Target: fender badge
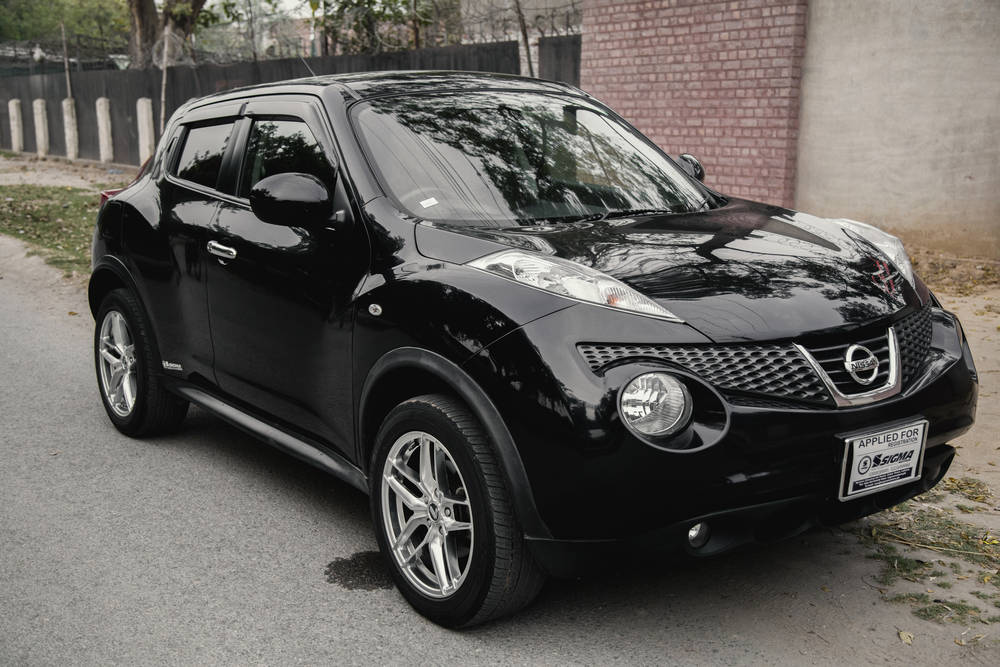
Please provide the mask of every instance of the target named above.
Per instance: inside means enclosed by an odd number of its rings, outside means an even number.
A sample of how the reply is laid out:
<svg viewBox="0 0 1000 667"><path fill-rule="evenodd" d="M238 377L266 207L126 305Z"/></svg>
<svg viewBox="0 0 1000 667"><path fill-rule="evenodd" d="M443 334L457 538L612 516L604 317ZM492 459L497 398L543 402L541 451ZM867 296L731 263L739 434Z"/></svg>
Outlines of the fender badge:
<svg viewBox="0 0 1000 667"><path fill-rule="evenodd" d="M181 364L163 360L162 365L165 370L176 371L183 371L183 368Z"/></svg>

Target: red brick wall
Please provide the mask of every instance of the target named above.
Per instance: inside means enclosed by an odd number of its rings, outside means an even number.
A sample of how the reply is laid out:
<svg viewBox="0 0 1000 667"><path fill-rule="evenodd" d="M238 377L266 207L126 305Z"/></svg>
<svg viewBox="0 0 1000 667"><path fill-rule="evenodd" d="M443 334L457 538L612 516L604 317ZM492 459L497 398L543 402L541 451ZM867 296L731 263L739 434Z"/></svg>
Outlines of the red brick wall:
<svg viewBox="0 0 1000 667"><path fill-rule="evenodd" d="M706 167L706 184L726 194L790 206L794 201L800 82L806 30L806 0L742 0L725 2L702 0L586 0L583 9L581 87L620 113L671 155L688 152L698 157Z"/></svg>

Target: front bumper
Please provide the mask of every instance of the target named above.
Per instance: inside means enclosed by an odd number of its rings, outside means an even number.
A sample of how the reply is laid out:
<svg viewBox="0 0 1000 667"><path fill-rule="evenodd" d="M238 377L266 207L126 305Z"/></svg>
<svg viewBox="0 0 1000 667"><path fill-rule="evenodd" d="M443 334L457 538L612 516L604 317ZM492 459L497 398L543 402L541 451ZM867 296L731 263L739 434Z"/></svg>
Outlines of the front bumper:
<svg viewBox="0 0 1000 667"><path fill-rule="evenodd" d="M714 535L698 554L717 553L750 542L787 537L816 524L840 522L869 514L926 490L944 475L955 453L946 443L969 429L974 421L979 384L967 345L953 316L941 310L934 310L932 343L924 367L897 396L856 408L810 407L740 400L705 386L703 396L718 399L717 423L700 431L707 446L672 452L639 440L617 419L616 391L635 374L653 369L681 370L653 359L623 364L604 374L596 374L581 358L572 342L595 339L593 310L574 307L532 322L491 345L464 366L481 385L504 418L523 461L541 524L549 533L526 535L539 561L554 574L584 558L566 555L575 551L598 554L618 543L645 550L664 547L686 547L688 527L711 517ZM917 482L846 502L838 501L844 450L843 434L921 418L928 420L923 476ZM627 334L619 316L596 336L616 329L622 340Z"/></svg>
<svg viewBox="0 0 1000 667"><path fill-rule="evenodd" d="M601 540L564 540L528 537L528 545L537 563L550 575L558 577L573 577L595 572L623 554L648 558L668 552L683 550L691 556L702 557L712 556L753 544L764 544L790 538L817 526L836 525L866 516L891 507L922 493L936 485L946 474L955 456L955 448L942 444L928 452L924 459L921 478L913 483L874 494L846 503L832 502L821 494L805 495L696 516L643 534L621 539ZM699 523L705 523L710 530L708 541L695 549L686 538L690 527Z"/></svg>

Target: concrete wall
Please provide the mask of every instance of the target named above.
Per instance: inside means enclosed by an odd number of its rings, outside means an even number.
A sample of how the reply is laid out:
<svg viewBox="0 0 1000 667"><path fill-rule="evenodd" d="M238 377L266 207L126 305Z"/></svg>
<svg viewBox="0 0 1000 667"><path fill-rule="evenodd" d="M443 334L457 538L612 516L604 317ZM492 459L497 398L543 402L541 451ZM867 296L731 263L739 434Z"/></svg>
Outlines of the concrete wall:
<svg viewBox="0 0 1000 667"><path fill-rule="evenodd" d="M706 183L727 194L791 206L793 202L798 121L801 63L806 46L806 0L675 0L656 2L645 0L589 0L584 4L581 71L581 87L611 106L672 155L688 151L698 157L706 168Z"/></svg>
<svg viewBox="0 0 1000 667"><path fill-rule="evenodd" d="M979 252L1000 256L1000 0L810 0L807 16L807 47L803 70L796 196L796 207L815 214L861 219L897 231L909 238L919 236L926 246L937 243L944 252Z"/></svg>

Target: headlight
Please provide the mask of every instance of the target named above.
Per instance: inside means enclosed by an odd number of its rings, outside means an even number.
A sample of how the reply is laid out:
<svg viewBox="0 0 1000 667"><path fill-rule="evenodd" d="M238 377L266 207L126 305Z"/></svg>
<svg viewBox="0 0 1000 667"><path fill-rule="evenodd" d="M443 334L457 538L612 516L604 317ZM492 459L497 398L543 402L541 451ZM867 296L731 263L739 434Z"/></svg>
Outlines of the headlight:
<svg viewBox="0 0 1000 667"><path fill-rule="evenodd" d="M515 250L508 250L470 261L469 266L539 289L586 302L677 322L683 321L663 307L621 282L600 272L568 260Z"/></svg>
<svg viewBox="0 0 1000 667"><path fill-rule="evenodd" d="M838 222L848 229L853 231L876 247L885 254L902 276L911 286L915 285L913 270L910 260L901 240L896 237L868 224L848 219L840 219Z"/></svg>
<svg viewBox="0 0 1000 667"><path fill-rule="evenodd" d="M640 375L629 382L621 392L619 404L619 411L626 424L639 433L649 436L663 436L671 434L683 428L690 418L692 410L692 401L687 388L673 376L666 373L654 372Z"/></svg>

